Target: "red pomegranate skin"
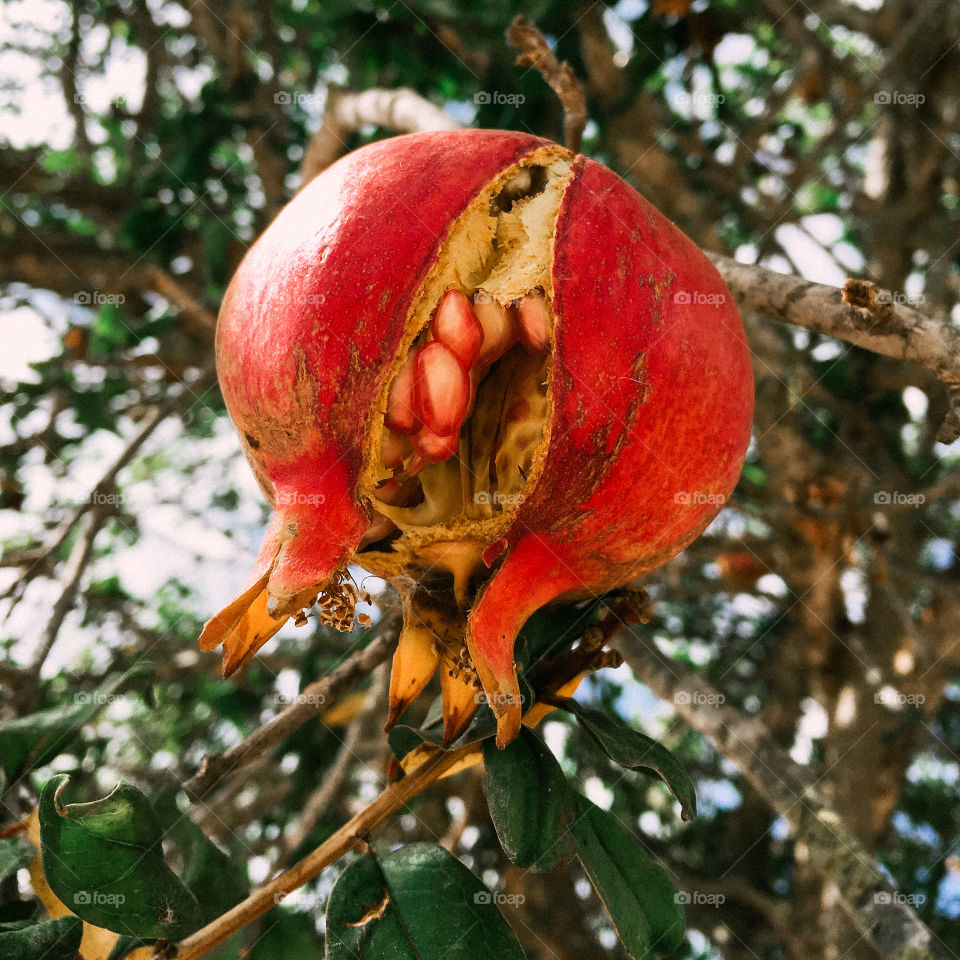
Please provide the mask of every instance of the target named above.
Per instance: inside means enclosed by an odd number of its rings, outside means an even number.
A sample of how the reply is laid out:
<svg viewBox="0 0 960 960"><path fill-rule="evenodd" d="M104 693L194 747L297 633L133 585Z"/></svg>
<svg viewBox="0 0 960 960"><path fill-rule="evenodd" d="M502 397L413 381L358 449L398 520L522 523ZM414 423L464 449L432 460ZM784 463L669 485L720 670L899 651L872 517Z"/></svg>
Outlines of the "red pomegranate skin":
<svg viewBox="0 0 960 960"><path fill-rule="evenodd" d="M527 616L558 596L597 593L626 583L665 563L705 529L737 482L749 439L753 399L749 354L739 316L716 268L684 234L613 172L579 155L558 214L553 247L553 402L545 467L503 536L485 550L484 559L494 571L469 610L467 641L478 673L498 715L511 714L502 741L520 724L516 708L497 707L517 691L513 662L513 642ZM224 299L217 332L218 369L223 392L257 477L275 509L250 585L269 574L267 588L281 614L294 613L332 573L352 557L369 521L356 495L368 425L400 344L415 296L436 261L450 227L472 199L504 169L542 148L562 149L546 140L507 131L466 130L401 136L357 150L323 172L286 207L245 257ZM232 670L266 640L261 637L248 649L225 653L225 673Z"/></svg>
<svg viewBox="0 0 960 960"><path fill-rule="evenodd" d="M248 438L244 448L257 474L273 483L260 482L276 510L257 559L252 583L268 569L291 522L298 533L287 539L269 582L270 593L291 598L323 581L337 565L350 558L369 522L355 495L368 419L403 335L412 300L436 259L448 230L470 201L502 170L550 142L516 132L472 130L405 136L378 142L346 156L309 184L280 214L244 258L229 287L220 311L217 332L218 376L232 419Z"/></svg>
<svg viewBox="0 0 960 960"><path fill-rule="evenodd" d="M508 534L487 549L485 560L507 553L499 569L480 595L468 619L473 660L486 663L504 694L512 684L512 643L526 619L538 608L566 593L596 593L626 584L660 566L696 538L711 521L736 484L749 440L753 406L752 371L741 320L720 275L696 244L615 174L592 160L579 156L558 216L553 270L555 329L553 360L553 409L547 458L539 484L518 509Z"/></svg>

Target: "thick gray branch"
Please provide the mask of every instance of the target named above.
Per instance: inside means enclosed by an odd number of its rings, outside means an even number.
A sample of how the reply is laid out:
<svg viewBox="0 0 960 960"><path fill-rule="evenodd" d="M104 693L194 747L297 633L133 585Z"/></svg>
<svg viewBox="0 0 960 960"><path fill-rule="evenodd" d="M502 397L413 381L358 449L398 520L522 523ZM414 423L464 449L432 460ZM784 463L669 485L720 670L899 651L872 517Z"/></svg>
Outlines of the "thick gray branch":
<svg viewBox="0 0 960 960"><path fill-rule="evenodd" d="M881 956L897 960L934 960L947 956L930 930L893 886L834 811L827 806L805 769L793 761L768 734L762 722L725 703L722 694L678 663L665 657L643 638L620 633L625 659L638 677L662 698L675 704L679 714L714 743L719 752L734 762L765 801L792 825L795 840L808 848L811 866L835 885L854 924Z"/></svg>
<svg viewBox="0 0 960 960"><path fill-rule="evenodd" d="M894 303L891 294L863 281L848 281L843 289L816 283L791 275L780 274L759 266L741 264L724 256L709 254L723 276L738 307L784 323L793 324L840 339L882 355L912 363L928 370L948 386L952 407L937 439L948 444L960 435L960 331L902 304Z"/></svg>

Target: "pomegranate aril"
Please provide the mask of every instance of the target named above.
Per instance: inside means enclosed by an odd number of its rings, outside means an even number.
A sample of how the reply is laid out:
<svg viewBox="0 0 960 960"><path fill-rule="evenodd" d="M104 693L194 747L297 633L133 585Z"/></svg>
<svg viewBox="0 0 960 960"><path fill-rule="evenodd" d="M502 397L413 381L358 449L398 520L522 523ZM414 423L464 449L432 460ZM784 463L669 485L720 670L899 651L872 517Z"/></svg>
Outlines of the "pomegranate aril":
<svg viewBox="0 0 960 960"><path fill-rule="evenodd" d="M448 347L462 362L465 367L469 368L475 360L480 350L483 337L483 329L468 298L458 290L449 290L442 297L432 320L431 329L434 338Z"/></svg>
<svg viewBox="0 0 960 960"><path fill-rule="evenodd" d="M442 436L435 433L425 426L412 437L412 445L416 454L425 461L432 463L438 463L448 459L458 452L459 445L459 434L455 432L446 436ZM416 457L408 469L413 468L416 464Z"/></svg>
<svg viewBox="0 0 960 960"><path fill-rule="evenodd" d="M518 321L517 327L520 341L527 350L534 353L541 353L546 352L549 343L550 321L545 300L539 293L532 293L524 296L515 301L514 308Z"/></svg>
<svg viewBox="0 0 960 960"><path fill-rule="evenodd" d="M461 362L451 349L439 341L433 341L422 348L416 357L415 374L415 411L424 427L437 436L447 437L458 432L467 412L470 396L470 386L469 375Z"/></svg>
<svg viewBox="0 0 960 960"><path fill-rule="evenodd" d="M514 322L507 309L483 289L478 289L474 299L474 310L483 332L483 339L481 348L475 362L479 366L488 366L505 353L516 342L517 336Z"/></svg>
<svg viewBox="0 0 960 960"><path fill-rule="evenodd" d="M415 389L417 352L414 351L400 370L390 387L388 392L386 413L384 422L388 429L403 434L412 434L421 426L415 408Z"/></svg>

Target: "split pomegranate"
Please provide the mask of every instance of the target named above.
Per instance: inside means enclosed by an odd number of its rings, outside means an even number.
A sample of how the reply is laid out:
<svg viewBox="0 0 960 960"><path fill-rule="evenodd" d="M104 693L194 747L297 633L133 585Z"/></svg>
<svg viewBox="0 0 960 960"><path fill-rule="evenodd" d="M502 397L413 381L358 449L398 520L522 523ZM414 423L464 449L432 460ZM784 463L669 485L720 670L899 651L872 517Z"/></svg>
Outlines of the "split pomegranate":
<svg viewBox="0 0 960 960"><path fill-rule="evenodd" d="M199 642L205 650L224 643L224 674L234 672L291 617L318 603L321 621L350 630L357 593L347 566L353 563L395 584L403 596L404 621L391 680L391 723L418 696L439 666L447 742L462 732L484 694L496 714L501 746L517 735L522 709L513 655L514 640L528 615L553 600L586 596L627 584L667 561L703 531L729 495L743 465L752 415L752 375L741 321L715 268L687 237L610 170L551 142L515 132L474 130L402 136L359 149L323 172L288 205L245 257L224 298L216 334L220 384L249 461L274 512L251 579L239 597L207 623Z"/></svg>

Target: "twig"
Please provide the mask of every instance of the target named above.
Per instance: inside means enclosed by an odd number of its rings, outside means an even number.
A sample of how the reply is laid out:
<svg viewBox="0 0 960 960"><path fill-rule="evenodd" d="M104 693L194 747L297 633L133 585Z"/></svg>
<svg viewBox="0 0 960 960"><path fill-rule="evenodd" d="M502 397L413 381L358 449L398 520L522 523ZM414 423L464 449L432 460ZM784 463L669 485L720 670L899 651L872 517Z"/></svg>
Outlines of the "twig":
<svg viewBox="0 0 960 960"><path fill-rule="evenodd" d="M310 797L305 804L299 820L292 831L283 838L275 862L277 868L283 866L292 854L304 843L319 820L328 809L340 790L349 771L351 762L357 758L357 749L370 722L372 717L384 702L388 686L389 674L384 663L375 669L374 681L365 697L360 711L347 727L340 747L320 786Z"/></svg>
<svg viewBox="0 0 960 960"><path fill-rule="evenodd" d="M175 305L180 315L208 337L212 334L216 326L216 317L212 312L201 306L193 296L177 281L170 274L155 265L152 269L152 287L156 292Z"/></svg>
<svg viewBox="0 0 960 960"><path fill-rule="evenodd" d="M777 321L796 325L843 340L876 353L915 364L928 370L947 386L950 397L950 411L937 437L940 442L949 443L960 437L960 331L893 300L889 292L880 290L867 281L849 280L843 289L812 282L796 276L780 274L759 266L742 264L732 259L711 253L710 257L717 266L740 309L755 312Z"/></svg>
<svg viewBox="0 0 960 960"><path fill-rule="evenodd" d="M208 794L224 777L235 773L250 763L279 741L323 711L327 702L341 695L357 683L392 653L396 643L395 629L392 622L384 625L383 632L365 648L352 655L331 673L306 687L296 703L292 704L241 742L223 753L206 755L197 774L183 784L183 789L192 801L198 801Z"/></svg>
<svg viewBox="0 0 960 960"><path fill-rule="evenodd" d="M76 506L67 517L56 529L49 543L34 549L8 554L0 558L0 566L11 567L23 567L35 565L51 557L66 539L70 532L83 515L114 490L118 474L133 458L158 425L172 412L172 405L165 404L151 410L143 420L139 429L121 453L96 483L87 499Z"/></svg>
<svg viewBox="0 0 960 960"><path fill-rule="evenodd" d="M87 516L85 528L73 547L63 575L63 586L45 627L37 650L25 672L27 678L35 682L53 646L66 615L73 606L79 587L81 578L91 556L95 539L107 518L108 512L104 504L95 504Z"/></svg>
<svg viewBox="0 0 960 960"><path fill-rule="evenodd" d="M456 750L439 753L405 777L388 785L376 799L342 826L322 844L291 868L278 876L226 913L159 956L179 960L196 960L277 904L284 897L308 882L350 850L357 841L368 835L389 816L402 807L470 752L476 749L475 744L469 744Z"/></svg>
<svg viewBox="0 0 960 960"><path fill-rule="evenodd" d="M734 762L765 801L792 825L795 839L807 845L811 866L836 886L844 907L859 932L880 956L914 960L929 960L946 957L934 935L891 885L890 881L822 797L805 769L793 761L771 737L762 722L725 703L723 696L700 677L670 659L639 637L623 634L626 660L639 678L663 699L675 703L678 712L696 729L713 742L720 753Z"/></svg>
<svg viewBox="0 0 960 960"><path fill-rule="evenodd" d="M548 45L544 36L534 23L522 15L517 15L506 30L506 38L511 45L521 51L516 60L517 66L530 66L538 71L560 100L564 113L564 144L575 152L579 151L587 118L586 100L582 87L568 63L559 61Z"/></svg>
<svg viewBox="0 0 960 960"><path fill-rule="evenodd" d="M375 88L356 93L328 87L321 129L313 135L307 146L301 171L304 186L344 152L349 135L363 126L369 124L400 132L423 132L437 130L457 129L460 125L441 109L409 88L385 89Z"/></svg>

